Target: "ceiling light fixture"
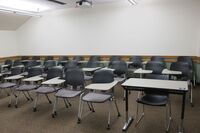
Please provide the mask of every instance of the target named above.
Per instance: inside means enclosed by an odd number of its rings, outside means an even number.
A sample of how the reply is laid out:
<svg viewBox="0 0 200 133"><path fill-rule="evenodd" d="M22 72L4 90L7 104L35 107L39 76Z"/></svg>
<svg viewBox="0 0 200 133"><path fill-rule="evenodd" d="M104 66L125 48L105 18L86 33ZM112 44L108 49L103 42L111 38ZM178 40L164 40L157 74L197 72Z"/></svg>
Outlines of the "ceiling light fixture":
<svg viewBox="0 0 200 133"><path fill-rule="evenodd" d="M135 5L139 3L135 0L127 0L133 5Z"/></svg>
<svg viewBox="0 0 200 133"><path fill-rule="evenodd" d="M10 13L15 14L23 15L35 17L40 17L42 16L36 13L29 12L21 10L13 9L6 8L0 7L0 12Z"/></svg>

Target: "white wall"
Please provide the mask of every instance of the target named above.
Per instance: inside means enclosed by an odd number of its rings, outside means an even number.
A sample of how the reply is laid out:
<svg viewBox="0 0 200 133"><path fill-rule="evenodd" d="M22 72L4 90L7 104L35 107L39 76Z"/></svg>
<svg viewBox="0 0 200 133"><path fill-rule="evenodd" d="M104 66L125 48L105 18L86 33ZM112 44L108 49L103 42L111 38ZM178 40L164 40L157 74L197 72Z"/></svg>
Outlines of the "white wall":
<svg viewBox="0 0 200 133"><path fill-rule="evenodd" d="M14 56L18 55L18 48L16 35L16 31L4 31L0 30L0 57L5 57Z"/></svg>
<svg viewBox="0 0 200 133"><path fill-rule="evenodd" d="M132 6L126 1L113 4L99 5L89 9L69 9L61 10L49 13L40 18L32 18L17 30L17 37L20 48L20 55L74 55L84 55L157 55L199 55L197 50L198 46L198 23L199 15L196 9L200 8L199 0L141 0L137 6Z"/></svg>

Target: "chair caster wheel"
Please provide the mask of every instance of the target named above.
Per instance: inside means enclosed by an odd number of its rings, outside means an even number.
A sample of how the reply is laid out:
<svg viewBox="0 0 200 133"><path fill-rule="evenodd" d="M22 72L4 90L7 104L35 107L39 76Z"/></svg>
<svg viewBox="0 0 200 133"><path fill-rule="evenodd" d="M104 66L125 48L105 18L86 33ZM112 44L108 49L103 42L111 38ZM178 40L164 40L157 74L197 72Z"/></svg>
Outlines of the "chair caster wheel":
<svg viewBox="0 0 200 133"><path fill-rule="evenodd" d="M80 124L81 122L82 121L78 118L77 124Z"/></svg>
<svg viewBox="0 0 200 133"><path fill-rule="evenodd" d="M15 108L18 108L18 105L15 105Z"/></svg>
<svg viewBox="0 0 200 133"><path fill-rule="evenodd" d="M8 107L11 107L11 104L8 104Z"/></svg>
<svg viewBox="0 0 200 133"><path fill-rule="evenodd" d="M110 125L108 125L107 128L107 130L110 130Z"/></svg>
<svg viewBox="0 0 200 133"><path fill-rule="evenodd" d="M55 116L56 115L52 114L52 118L55 118Z"/></svg>
<svg viewBox="0 0 200 133"><path fill-rule="evenodd" d="M51 100L50 102L49 100L49 104L52 104Z"/></svg>
<svg viewBox="0 0 200 133"><path fill-rule="evenodd" d="M121 117L121 114L118 114L118 117Z"/></svg>
<svg viewBox="0 0 200 133"><path fill-rule="evenodd" d="M28 102L30 99L27 99Z"/></svg>
<svg viewBox="0 0 200 133"><path fill-rule="evenodd" d="M38 110L35 108L33 108L33 112L36 112Z"/></svg>

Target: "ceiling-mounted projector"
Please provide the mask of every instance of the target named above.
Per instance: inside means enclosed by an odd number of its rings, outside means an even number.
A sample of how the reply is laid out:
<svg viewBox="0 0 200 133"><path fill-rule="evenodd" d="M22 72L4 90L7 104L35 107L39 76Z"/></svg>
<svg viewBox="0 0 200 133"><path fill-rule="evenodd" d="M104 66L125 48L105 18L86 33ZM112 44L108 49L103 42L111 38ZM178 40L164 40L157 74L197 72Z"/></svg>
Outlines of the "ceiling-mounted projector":
<svg viewBox="0 0 200 133"><path fill-rule="evenodd" d="M76 6L81 7L91 7L92 5L92 1L85 0L81 0L76 2Z"/></svg>

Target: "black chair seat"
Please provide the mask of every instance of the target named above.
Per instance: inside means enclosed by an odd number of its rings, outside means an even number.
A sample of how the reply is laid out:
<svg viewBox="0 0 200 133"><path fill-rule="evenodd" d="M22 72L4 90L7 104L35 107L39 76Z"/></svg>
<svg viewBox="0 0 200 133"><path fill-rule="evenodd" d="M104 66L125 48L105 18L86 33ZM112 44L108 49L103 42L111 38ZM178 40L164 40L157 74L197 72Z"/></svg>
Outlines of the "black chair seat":
<svg viewBox="0 0 200 133"><path fill-rule="evenodd" d="M166 105L168 102L168 96L166 95L155 95L147 94L143 96L137 100L137 102L143 104L153 106L166 106Z"/></svg>

